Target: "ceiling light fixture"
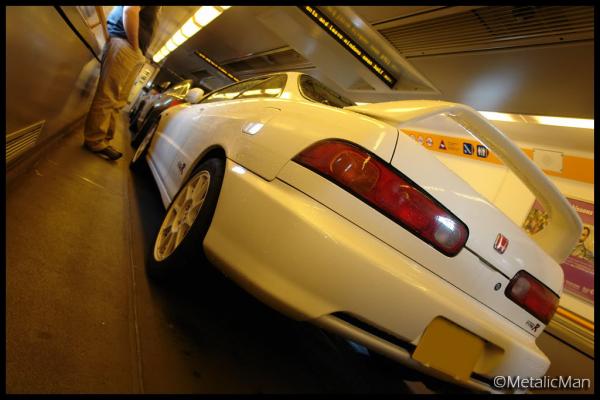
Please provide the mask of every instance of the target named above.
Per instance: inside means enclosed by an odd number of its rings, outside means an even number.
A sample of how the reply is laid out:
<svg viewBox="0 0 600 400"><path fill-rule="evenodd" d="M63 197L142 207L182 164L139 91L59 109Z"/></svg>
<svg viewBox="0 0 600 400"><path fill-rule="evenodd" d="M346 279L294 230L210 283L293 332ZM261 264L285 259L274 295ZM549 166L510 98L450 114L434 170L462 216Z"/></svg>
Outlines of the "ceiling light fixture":
<svg viewBox="0 0 600 400"><path fill-rule="evenodd" d="M219 16L223 12L232 6L202 6L181 26L163 46L160 50L155 53L152 58L154 62L158 63L178 47Z"/></svg>
<svg viewBox="0 0 600 400"><path fill-rule="evenodd" d="M538 123L544 125L549 125L558 126L579 128L588 129L594 129L594 119L563 118L565 117L535 116L532 117L532 118Z"/></svg>
<svg viewBox="0 0 600 400"><path fill-rule="evenodd" d="M594 129L594 119L584 119L560 117L513 114L484 111L480 111L478 112L489 120L512 122L521 122L544 125L568 127L573 128Z"/></svg>
<svg viewBox="0 0 600 400"><path fill-rule="evenodd" d="M221 11L216 8L212 6L202 6L194 15L194 20L202 27L207 25L221 14Z"/></svg>
<svg viewBox="0 0 600 400"><path fill-rule="evenodd" d="M494 112L486 111L480 111L479 113L481 114L489 120L501 121L510 122L516 122L520 120L514 118L514 116L510 114Z"/></svg>

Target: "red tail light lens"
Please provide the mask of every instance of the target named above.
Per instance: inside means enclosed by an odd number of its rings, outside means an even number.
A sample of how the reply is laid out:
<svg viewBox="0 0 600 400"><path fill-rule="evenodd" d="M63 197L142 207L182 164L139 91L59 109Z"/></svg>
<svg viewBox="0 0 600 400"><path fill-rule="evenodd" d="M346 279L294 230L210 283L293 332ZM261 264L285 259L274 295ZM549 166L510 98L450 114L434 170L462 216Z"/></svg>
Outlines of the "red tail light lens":
<svg viewBox="0 0 600 400"><path fill-rule="evenodd" d="M512 278L505 291L506 296L545 324L548 324L552 318L558 306L559 301L559 297L542 283L525 271L521 270Z"/></svg>
<svg viewBox="0 0 600 400"><path fill-rule="evenodd" d="M294 161L316 172L340 186L380 211L444 254L453 257L462 249L468 237L468 230L465 224L453 215L413 182L370 153L350 143L338 140L327 140L314 144L295 157Z"/></svg>

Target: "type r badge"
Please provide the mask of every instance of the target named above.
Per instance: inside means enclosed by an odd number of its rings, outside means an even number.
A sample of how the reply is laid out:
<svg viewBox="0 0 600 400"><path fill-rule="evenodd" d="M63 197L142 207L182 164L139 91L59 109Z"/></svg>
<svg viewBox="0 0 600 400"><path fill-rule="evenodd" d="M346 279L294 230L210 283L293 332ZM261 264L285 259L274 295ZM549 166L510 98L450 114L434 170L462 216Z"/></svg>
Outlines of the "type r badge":
<svg viewBox="0 0 600 400"><path fill-rule="evenodd" d="M494 244L494 248L498 253L503 254L506 250L508 246L509 242L509 240L503 235L499 233L496 239Z"/></svg>
<svg viewBox="0 0 600 400"><path fill-rule="evenodd" d="M181 175L182 173L183 175L184 168L185 170L186 164L184 162L180 161L178 161L177 164L178 169Z"/></svg>

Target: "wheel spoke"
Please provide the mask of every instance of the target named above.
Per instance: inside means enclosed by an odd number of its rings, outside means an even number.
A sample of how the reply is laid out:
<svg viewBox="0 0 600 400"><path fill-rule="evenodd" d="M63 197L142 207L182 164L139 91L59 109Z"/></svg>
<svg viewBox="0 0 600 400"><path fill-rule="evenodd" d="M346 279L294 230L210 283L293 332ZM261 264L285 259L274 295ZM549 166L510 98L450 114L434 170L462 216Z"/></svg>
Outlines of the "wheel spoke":
<svg viewBox="0 0 600 400"><path fill-rule="evenodd" d="M189 229L189 225L188 225L184 222L182 222L181 229L177 232L176 237L175 246L179 246L179 245L187 233Z"/></svg>
<svg viewBox="0 0 600 400"><path fill-rule="evenodd" d="M204 198L206 194L208 186L208 182L205 180L204 179L201 185L195 193L194 198L194 199L196 203L200 200Z"/></svg>
<svg viewBox="0 0 600 400"><path fill-rule="evenodd" d="M165 258L172 253L176 246L176 242L175 237L177 236L173 233L168 236L168 241L164 247L164 249L162 253L163 257L164 258Z"/></svg>
<svg viewBox="0 0 600 400"><path fill-rule="evenodd" d="M179 211L178 209L179 208L174 205L172 209L170 210L163 223L163 227L167 227L172 228L172 226Z"/></svg>
<svg viewBox="0 0 600 400"><path fill-rule="evenodd" d="M170 231L158 244L158 252L163 258L171 253L168 252L174 239L176 235L173 231Z"/></svg>
<svg viewBox="0 0 600 400"><path fill-rule="evenodd" d="M200 205L196 205L191 207L188 213L186 218L186 222L191 226L192 226L200 210L201 206L201 203Z"/></svg>

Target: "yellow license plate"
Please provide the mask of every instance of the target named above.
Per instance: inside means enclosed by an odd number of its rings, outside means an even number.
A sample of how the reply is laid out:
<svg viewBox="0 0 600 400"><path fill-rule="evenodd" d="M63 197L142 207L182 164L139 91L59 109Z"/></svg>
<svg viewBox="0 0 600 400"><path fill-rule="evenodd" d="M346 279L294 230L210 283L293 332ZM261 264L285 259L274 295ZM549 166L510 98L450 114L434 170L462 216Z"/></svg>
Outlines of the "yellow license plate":
<svg viewBox="0 0 600 400"><path fill-rule="evenodd" d="M465 381L469 379L474 367L482 354L484 349L484 341L480 338L455 324L443 318L438 317L434 319L426 329L417 347L412 356L416 360L430 367L445 373L459 380Z"/></svg>

